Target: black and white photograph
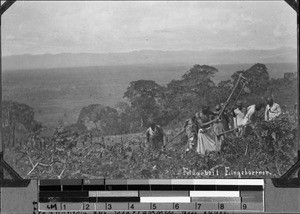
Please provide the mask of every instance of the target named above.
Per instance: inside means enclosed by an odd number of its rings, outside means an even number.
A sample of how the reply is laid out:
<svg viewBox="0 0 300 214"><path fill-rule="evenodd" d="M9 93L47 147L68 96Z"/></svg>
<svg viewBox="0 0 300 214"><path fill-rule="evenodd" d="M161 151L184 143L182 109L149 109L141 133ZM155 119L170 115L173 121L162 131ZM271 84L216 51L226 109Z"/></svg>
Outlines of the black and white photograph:
<svg viewBox="0 0 300 214"><path fill-rule="evenodd" d="M17 1L1 18L2 86L2 146L1 150L6 163L24 179L172 179L279 178L298 161L298 59L297 12L284 1Z"/></svg>

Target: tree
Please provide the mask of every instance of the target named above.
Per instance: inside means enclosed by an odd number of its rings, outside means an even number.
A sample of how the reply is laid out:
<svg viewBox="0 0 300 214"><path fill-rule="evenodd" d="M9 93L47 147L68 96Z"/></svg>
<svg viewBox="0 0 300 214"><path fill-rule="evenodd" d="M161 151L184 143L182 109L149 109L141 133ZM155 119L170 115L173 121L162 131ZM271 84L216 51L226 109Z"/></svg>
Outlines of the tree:
<svg viewBox="0 0 300 214"><path fill-rule="evenodd" d="M29 106L25 104L11 101L5 101L4 100L2 109L3 119L3 125L5 132L4 134L7 142L10 146L14 147L16 143L16 136L17 132L22 132L21 129L24 132L35 132L41 128L41 124L37 122L34 118L34 109Z"/></svg>
<svg viewBox="0 0 300 214"><path fill-rule="evenodd" d="M136 132L140 131L140 126L139 119L140 119L139 115L136 115L136 113L134 110L128 103L124 102L120 102L116 104L115 107L119 113L120 120L119 127L119 132L120 134L124 134Z"/></svg>
<svg viewBox="0 0 300 214"><path fill-rule="evenodd" d="M216 93L216 98L218 101L218 103L225 102L229 96L234 86L234 85L231 80L225 80L227 81L222 81L218 83Z"/></svg>
<svg viewBox="0 0 300 214"><path fill-rule="evenodd" d="M292 73L285 73L283 78L273 79L269 80L268 88L265 94L265 98L267 96L273 97L272 98L283 107L286 106L286 110L292 110L293 112L293 107L296 102L297 104L297 97L298 97L296 88L298 83L297 79L297 75L296 75Z"/></svg>
<svg viewBox="0 0 300 214"><path fill-rule="evenodd" d="M187 115L194 111L198 111L202 105L210 105L215 104L216 100L217 87L211 78L218 71L216 68L206 65L195 65L190 69L182 76L181 80L172 80L167 86L166 94L166 98L167 102L172 111L178 114L182 114L182 112Z"/></svg>
<svg viewBox="0 0 300 214"><path fill-rule="evenodd" d="M219 71L215 68L211 66L205 65L200 65L196 64L188 71L182 76L182 79L189 83L194 85L196 84L200 84L204 82L205 82L208 84L212 84L214 85L213 81L211 79L216 72L218 72Z"/></svg>
<svg viewBox="0 0 300 214"><path fill-rule="evenodd" d="M82 108L78 119L77 124L82 125L84 125L88 131L95 130L99 130L99 132L103 135L107 135L118 134L119 124L120 119L118 113L116 109L98 104L92 104L88 106L83 108Z"/></svg>
<svg viewBox="0 0 300 214"><path fill-rule="evenodd" d="M115 107L118 111L120 114L125 114L129 112L130 110L130 105L128 103L124 102L120 102L116 104Z"/></svg>
<svg viewBox="0 0 300 214"><path fill-rule="evenodd" d="M131 106L134 110L139 116L140 118L140 122L141 126L145 126L146 120L146 118L153 119L158 112L161 107L164 97L164 88L158 84L154 81L150 80L137 80L139 81L135 81L131 82L129 87L128 87L126 92L125 92L123 97L128 99L131 104Z"/></svg>
<svg viewBox="0 0 300 214"><path fill-rule="evenodd" d="M231 77L232 78L234 83L236 81L239 74L242 73L243 76L249 80L249 82L247 86L251 91L254 94L259 95L263 94L268 87L269 77L268 70L266 66L266 65L258 63L256 64L255 64L247 70L245 71L238 71L234 73Z"/></svg>

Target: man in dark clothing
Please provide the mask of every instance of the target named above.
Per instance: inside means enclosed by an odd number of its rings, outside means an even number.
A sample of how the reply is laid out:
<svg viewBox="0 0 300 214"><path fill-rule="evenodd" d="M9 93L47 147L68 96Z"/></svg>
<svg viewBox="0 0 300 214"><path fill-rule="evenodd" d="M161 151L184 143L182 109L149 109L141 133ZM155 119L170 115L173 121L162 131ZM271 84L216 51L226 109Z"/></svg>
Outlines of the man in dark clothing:
<svg viewBox="0 0 300 214"><path fill-rule="evenodd" d="M186 147L186 153L190 151L195 145L197 141L197 135L199 127L196 118L195 114L193 117L189 119L185 122L184 129L186 133L188 139Z"/></svg>
<svg viewBox="0 0 300 214"><path fill-rule="evenodd" d="M230 120L228 115L226 111L223 111L221 115L220 114L220 119L223 126L224 131L228 131L229 129L229 121L230 123L229 119ZM221 105L217 104L219 105L216 105L215 110L215 114L218 115L219 115L220 112L222 108L221 109Z"/></svg>
<svg viewBox="0 0 300 214"><path fill-rule="evenodd" d="M149 128L147 129L146 133L147 143L149 143L151 148L156 151L162 151L168 139L165 133L161 127L160 126L153 123L151 123Z"/></svg>

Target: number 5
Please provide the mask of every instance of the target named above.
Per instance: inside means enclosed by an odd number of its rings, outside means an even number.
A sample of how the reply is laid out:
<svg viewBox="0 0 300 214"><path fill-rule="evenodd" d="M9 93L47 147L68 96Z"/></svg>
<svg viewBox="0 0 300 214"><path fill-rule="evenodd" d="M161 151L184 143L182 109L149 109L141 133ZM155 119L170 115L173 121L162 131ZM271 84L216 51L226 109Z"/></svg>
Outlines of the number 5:
<svg viewBox="0 0 300 214"><path fill-rule="evenodd" d="M152 209L156 209L157 208L155 203L153 204L152 205Z"/></svg>

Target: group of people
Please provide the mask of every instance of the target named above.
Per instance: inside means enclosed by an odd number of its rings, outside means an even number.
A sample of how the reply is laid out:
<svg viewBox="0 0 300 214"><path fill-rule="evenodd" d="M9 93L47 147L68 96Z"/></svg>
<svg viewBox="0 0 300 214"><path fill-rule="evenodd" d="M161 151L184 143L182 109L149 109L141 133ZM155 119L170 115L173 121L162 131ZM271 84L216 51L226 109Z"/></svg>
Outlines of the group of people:
<svg viewBox="0 0 300 214"><path fill-rule="evenodd" d="M258 104L248 106L246 109L244 108L242 102L237 102L237 107L234 111L233 114L235 117L234 123L234 127L243 126L252 123L257 121L255 120L262 119L256 114L265 106L264 117L265 122L266 121L270 121L281 114L282 112L281 108L280 108L279 104L275 103L274 102L272 98L267 98L267 103L266 107L263 102Z"/></svg>
<svg viewBox="0 0 300 214"><path fill-rule="evenodd" d="M207 106L203 106L199 111L186 121L183 128L186 135L187 136L186 153L194 149L199 154L203 155L208 151L220 151L222 142L226 134L227 133L234 134L238 136L243 134L245 126L253 126L258 122L263 119L266 121L270 121L281 114L282 112L279 104L275 103L272 98L267 98L267 105L262 103L251 105L247 107L243 102L237 101L234 108L231 110L225 109L223 103L216 105L214 110L212 110ZM152 123L146 132L147 141L154 150L162 150L168 141L167 135L159 125ZM260 115L261 111L265 107L264 116Z"/></svg>

